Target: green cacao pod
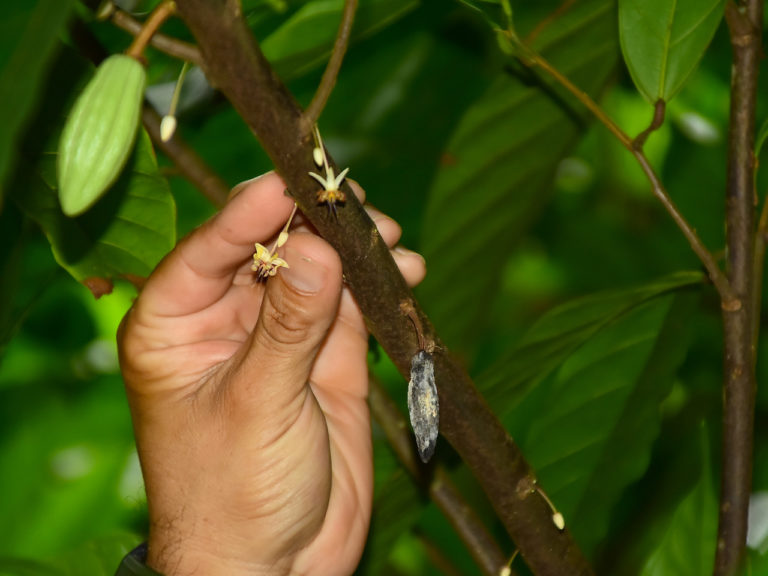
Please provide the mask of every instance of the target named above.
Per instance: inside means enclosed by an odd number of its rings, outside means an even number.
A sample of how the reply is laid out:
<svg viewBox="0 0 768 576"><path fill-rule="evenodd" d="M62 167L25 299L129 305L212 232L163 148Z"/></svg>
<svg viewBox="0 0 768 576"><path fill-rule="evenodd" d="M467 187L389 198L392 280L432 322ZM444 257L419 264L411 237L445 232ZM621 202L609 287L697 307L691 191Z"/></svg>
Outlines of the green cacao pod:
<svg viewBox="0 0 768 576"><path fill-rule="evenodd" d="M112 55L101 63L94 76L77 99L69 115L60 140L57 168L59 200L64 214L71 217L83 213L101 197L116 180L130 155L137 132L146 79L145 69L137 60L125 55Z"/></svg>

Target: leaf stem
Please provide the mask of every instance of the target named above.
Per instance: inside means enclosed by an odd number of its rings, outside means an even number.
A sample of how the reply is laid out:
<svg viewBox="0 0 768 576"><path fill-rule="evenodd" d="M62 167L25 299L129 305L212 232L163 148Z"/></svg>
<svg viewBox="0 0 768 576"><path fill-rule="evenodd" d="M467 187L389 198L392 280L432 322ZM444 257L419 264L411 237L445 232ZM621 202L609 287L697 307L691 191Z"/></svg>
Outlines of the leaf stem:
<svg viewBox="0 0 768 576"><path fill-rule="evenodd" d="M662 98L656 101L654 108L654 115L651 124L636 137L633 142L633 146L635 149L642 150L648 137L655 131L661 127L665 119L666 103Z"/></svg>
<svg viewBox="0 0 768 576"><path fill-rule="evenodd" d="M349 41L355 14L359 0L345 0L342 16L331 55L318 87L310 103L302 116L302 133L307 134L317 122L326 104L335 85Z"/></svg>
<svg viewBox="0 0 768 576"><path fill-rule="evenodd" d="M142 27L140 32L136 36L126 52L127 55L139 60L142 58L145 49L153 36L166 20L174 14L176 10L176 3L172 0L165 0L156 7Z"/></svg>
<svg viewBox="0 0 768 576"><path fill-rule="evenodd" d="M726 17L729 29L733 54L731 81L731 107L728 140L728 162L726 200L726 246L728 279L736 297L743 304L738 310L723 309L724 349L723 425L720 500L717 548L714 572L715 576L730 576L738 573L744 558L752 471L755 386L753 339L755 335L754 301L755 245L754 164L755 125L759 63L761 58L762 0L747 0L743 3L727 2Z"/></svg>
<svg viewBox="0 0 768 576"><path fill-rule="evenodd" d="M721 299L724 309L737 308L741 306L740 301L736 298L727 278L718 265L714 257L700 239L695 230L681 213L661 182L641 148L645 138L632 140L603 110L590 96L576 86L539 54L519 41L515 36L506 34L510 40L520 52L520 60L527 65L539 67L570 93L596 117L636 159L651 184L653 194L657 197L685 237L692 249L704 266ZM657 102L654 119L653 127L658 116L660 107Z"/></svg>

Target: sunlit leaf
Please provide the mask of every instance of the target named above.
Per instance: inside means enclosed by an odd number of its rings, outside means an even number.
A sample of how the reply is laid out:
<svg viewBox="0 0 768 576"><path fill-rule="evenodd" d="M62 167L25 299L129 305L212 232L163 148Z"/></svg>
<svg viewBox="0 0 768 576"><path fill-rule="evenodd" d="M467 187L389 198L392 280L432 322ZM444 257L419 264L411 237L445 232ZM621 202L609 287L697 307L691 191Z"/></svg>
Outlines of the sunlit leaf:
<svg viewBox="0 0 768 576"><path fill-rule="evenodd" d="M488 297L494 293L511 246L531 225L544 204L558 163L572 146L581 125L580 115L537 83L503 72L467 112L448 143L441 166L430 192L422 233L422 251L429 265L429 273L420 289L420 296L447 345L470 355L486 322ZM596 95L616 63L617 53L613 5L610 0L591 0L579 3L547 29L546 40L542 37L544 55L579 86Z"/></svg>
<svg viewBox="0 0 768 576"><path fill-rule="evenodd" d="M0 558L0 576L65 576L65 573L57 569L46 563L28 559L14 558Z"/></svg>
<svg viewBox="0 0 768 576"><path fill-rule="evenodd" d="M74 0L4 0L3 5L3 14L0 24L0 187L4 182L7 170L16 152L16 146L19 133L37 99L37 93L52 55L56 48L59 33L64 27Z"/></svg>
<svg viewBox="0 0 768 576"><path fill-rule="evenodd" d="M697 66L710 42L722 18L726 0L679 0L672 2L665 0L619 0L619 26L622 50L626 64L638 89L649 102L653 103L660 99L668 101L681 89Z"/></svg>
<svg viewBox="0 0 768 576"><path fill-rule="evenodd" d="M14 190L13 196L24 211L42 227L50 242L57 261L77 280L84 283L96 294L101 291L108 292L114 278L145 278L175 243L175 205L166 181L160 176L148 136L142 131L133 157L127 169L112 189L87 213L76 218L69 218L63 215L56 196L54 157L50 155L43 164L39 175L31 174L26 187L21 186Z"/></svg>
<svg viewBox="0 0 768 576"><path fill-rule="evenodd" d="M702 425L700 445L701 459L702 464L698 481L690 492L680 503L675 511L662 539L643 567L641 576L666 576L672 574L679 576L695 576L711 573L714 562L717 534L718 508L710 470L709 441L706 427Z"/></svg>

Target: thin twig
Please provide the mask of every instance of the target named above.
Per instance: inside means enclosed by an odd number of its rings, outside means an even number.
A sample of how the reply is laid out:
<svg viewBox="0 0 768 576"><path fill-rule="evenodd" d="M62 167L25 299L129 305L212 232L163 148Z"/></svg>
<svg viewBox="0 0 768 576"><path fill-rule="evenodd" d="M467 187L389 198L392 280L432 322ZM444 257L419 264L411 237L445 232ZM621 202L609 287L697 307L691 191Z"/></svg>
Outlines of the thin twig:
<svg viewBox="0 0 768 576"><path fill-rule="evenodd" d="M521 43L512 35L511 39L521 51L521 60L531 66L538 66L569 92L593 114L619 141L636 159L651 184L653 193L671 216L704 266L712 282L719 293L723 309L738 309L742 304L735 296L726 276L719 267L715 258L699 238L695 230L680 212L658 177L642 149L638 149L631 138L614 122L590 96L576 86L539 54Z"/></svg>
<svg viewBox="0 0 768 576"><path fill-rule="evenodd" d="M319 118L326 104L335 85L349 41L355 14L357 8L358 0L345 0L342 16L331 55L318 87L310 103L302 116L302 131L305 135L310 132Z"/></svg>
<svg viewBox="0 0 768 576"><path fill-rule="evenodd" d="M150 44L158 50L172 57L189 62L199 67L204 69L204 62L198 48L193 44L179 40L161 33L156 33L151 37ZM132 35L136 36L140 33L144 26L141 22L122 10L116 9L112 14L111 19L114 24Z"/></svg>
<svg viewBox="0 0 768 576"><path fill-rule="evenodd" d="M127 55L137 59L141 59L144 50L152 37L167 19L175 13L176 9L176 3L172 0L166 0L157 6L143 25L141 30L135 37L132 43L126 51Z"/></svg>
<svg viewBox="0 0 768 576"><path fill-rule="evenodd" d="M426 488L431 498L450 522L478 565L486 576L497 576L507 562L503 553L480 520L461 495L445 469L439 464L435 465L431 475L428 468L421 465L414 451L414 441L408 430L408 424L392 400L375 377L371 376L370 383L369 402L374 419L379 423L390 445L403 466L420 485Z"/></svg>
<svg viewBox="0 0 768 576"><path fill-rule="evenodd" d="M723 309L724 345L723 432L718 537L714 572L715 576L731 576L739 572L744 557L752 476L754 411L756 386L753 363L754 311L753 307L755 230L754 179L754 141L759 64L761 58L762 0L747 0L742 4L727 2L726 13L733 54L731 73L731 108L728 141L728 165L726 199L726 245L728 278L736 298L744 304L737 310Z"/></svg>

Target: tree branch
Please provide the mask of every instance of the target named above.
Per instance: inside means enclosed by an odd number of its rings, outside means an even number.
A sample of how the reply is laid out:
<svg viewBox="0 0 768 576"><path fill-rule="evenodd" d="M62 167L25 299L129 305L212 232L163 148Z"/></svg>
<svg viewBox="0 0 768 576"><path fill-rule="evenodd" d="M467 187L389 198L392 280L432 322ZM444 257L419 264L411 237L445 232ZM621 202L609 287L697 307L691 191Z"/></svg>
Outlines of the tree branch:
<svg viewBox="0 0 768 576"><path fill-rule="evenodd" d="M303 133L309 133L319 118L335 85L349 41L355 13L357 8L358 0L345 0L344 9L332 53L317 90L303 115L302 122Z"/></svg>
<svg viewBox="0 0 768 576"><path fill-rule="evenodd" d="M338 211L337 219L328 215L327 207L317 205L317 186L307 173L314 169L312 137L301 129L302 113L292 96L276 76L256 44L235 0L177 0L179 11L195 37L208 67L209 76L255 133L302 211L319 232L340 254L346 280L363 312L370 329L404 377L408 378L411 358L418 349L417 339L409 319L400 312L401 302L412 302L427 337L441 347L434 354L436 379L441 409L441 432L472 470L527 563L535 573L543 576L592 574L591 569L567 530L561 532L552 522L550 511L543 499L515 490L519 482L531 482L533 474L518 448L477 391L467 374L446 352L428 319L417 304L374 225L349 188L345 186L347 201Z"/></svg>
<svg viewBox="0 0 768 576"><path fill-rule="evenodd" d="M182 41L160 33L155 33L150 40L150 45L162 52L176 58L193 63L199 67L204 69L204 63L199 50L195 45ZM141 22L135 19L127 13L117 8L111 15L111 20L116 26L136 37L140 33L144 26Z"/></svg>
<svg viewBox="0 0 768 576"><path fill-rule="evenodd" d="M488 576L498 576L506 564L506 558L499 547L475 513L463 498L443 466L436 464L430 476L428 467L421 465L414 449L414 441L406 421L395 404L375 378L370 378L369 402L372 414L381 427L397 457L416 482L427 490L431 498L450 522L480 568Z"/></svg>
<svg viewBox="0 0 768 576"><path fill-rule="evenodd" d="M724 389L721 490L717 550L714 572L715 576L729 576L737 573L743 559L746 540L749 498L751 490L755 388L752 339L753 333L753 295L755 207L754 202L754 140L758 70L761 54L762 0L747 0L742 6L730 1L726 7L726 17L730 31L733 54L731 85L731 108L728 145L728 171L726 197L726 234L727 274L735 296L742 305L736 310L723 309L724 339Z"/></svg>

